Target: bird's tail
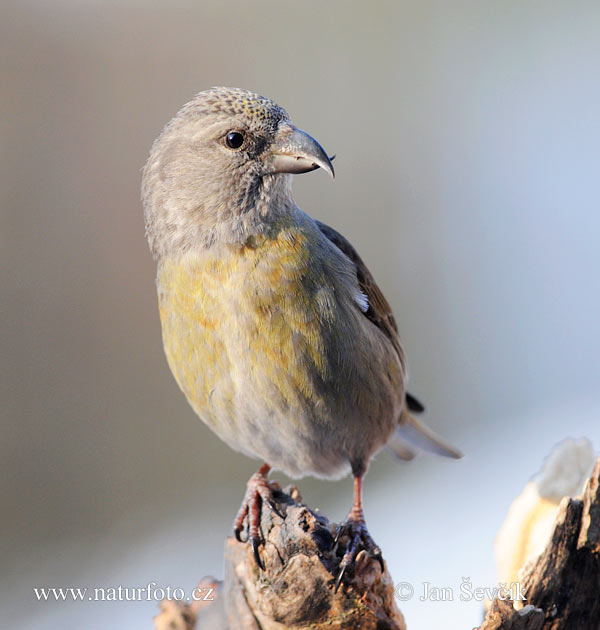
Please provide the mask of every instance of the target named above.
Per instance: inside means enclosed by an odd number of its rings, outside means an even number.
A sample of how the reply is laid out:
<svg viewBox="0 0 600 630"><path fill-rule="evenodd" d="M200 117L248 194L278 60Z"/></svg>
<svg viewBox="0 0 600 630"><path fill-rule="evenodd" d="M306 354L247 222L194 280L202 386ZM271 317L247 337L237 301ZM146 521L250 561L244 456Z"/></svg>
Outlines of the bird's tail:
<svg viewBox="0 0 600 630"><path fill-rule="evenodd" d="M462 453L447 443L433 431L410 414L409 410L405 407L401 414L398 426L388 441L387 444L396 455L400 458L407 461L413 459L419 451L425 451L451 458L458 459L462 457Z"/></svg>

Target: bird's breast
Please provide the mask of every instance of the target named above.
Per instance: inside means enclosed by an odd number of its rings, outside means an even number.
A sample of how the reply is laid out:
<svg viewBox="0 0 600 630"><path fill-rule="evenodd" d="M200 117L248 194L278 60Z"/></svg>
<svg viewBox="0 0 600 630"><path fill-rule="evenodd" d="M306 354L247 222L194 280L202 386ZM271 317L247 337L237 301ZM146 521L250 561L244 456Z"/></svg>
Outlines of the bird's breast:
<svg viewBox="0 0 600 630"><path fill-rule="evenodd" d="M225 246L161 260L157 281L164 347L171 370L194 410L230 446L248 454L258 456L293 475L307 474L338 475L355 449L373 450L385 441L397 418L399 397L403 395L402 370L393 348L361 312L341 270L331 266L331 252L322 252L310 231L295 227L280 230L277 234L257 237L242 247ZM372 428L371 443L365 442L365 426Z"/></svg>
<svg viewBox="0 0 600 630"><path fill-rule="evenodd" d="M209 423L225 413L233 421L242 407L251 404L248 388L252 388L252 395L274 409L322 404L322 387L330 375L328 348L335 330L335 287L325 275L317 256L312 255L310 237L298 229L281 230L275 237L258 236L242 248L229 246L161 260L157 282L164 346L169 363L177 381L195 410Z"/></svg>

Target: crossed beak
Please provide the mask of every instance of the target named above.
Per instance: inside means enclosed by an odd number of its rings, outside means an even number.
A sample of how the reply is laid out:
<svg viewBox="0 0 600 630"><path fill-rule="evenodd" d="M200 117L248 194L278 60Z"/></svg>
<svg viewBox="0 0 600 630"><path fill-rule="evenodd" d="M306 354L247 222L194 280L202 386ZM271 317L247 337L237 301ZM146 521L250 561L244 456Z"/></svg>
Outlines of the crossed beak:
<svg viewBox="0 0 600 630"><path fill-rule="evenodd" d="M335 177L334 169L332 163L333 158L329 158L322 146L312 137L307 133L291 125L287 124L280 129L271 153L272 157L269 165L271 173L287 173L298 174L313 171L320 167L324 170L333 178Z"/></svg>

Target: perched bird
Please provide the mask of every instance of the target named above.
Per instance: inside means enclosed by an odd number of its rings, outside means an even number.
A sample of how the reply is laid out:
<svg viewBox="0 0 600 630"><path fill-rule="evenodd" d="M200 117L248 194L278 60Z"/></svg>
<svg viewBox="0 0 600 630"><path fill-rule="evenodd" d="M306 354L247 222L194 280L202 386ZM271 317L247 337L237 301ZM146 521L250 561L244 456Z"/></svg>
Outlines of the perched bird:
<svg viewBox="0 0 600 630"><path fill-rule="evenodd" d="M296 478L308 475L336 480L351 471L354 476L354 502L344 526L350 540L342 561L338 582L361 548L380 558L380 553L367 530L362 509L361 482L373 455L388 443L402 459L410 459L418 448L457 458L461 456L409 413L423 409L419 402L405 393L406 365L391 308L355 249L339 232L305 214L295 203L291 191L291 175L321 169L334 176L332 161L317 140L293 125L286 111L269 99L241 89L215 88L200 93L176 114L154 143L143 173L142 196L149 247L158 262L157 285L164 346L168 362L178 384L199 417L233 449L266 462L251 479L234 527L238 539L245 520L257 563L261 566L259 527L261 505L272 504L268 474L272 467Z"/></svg>

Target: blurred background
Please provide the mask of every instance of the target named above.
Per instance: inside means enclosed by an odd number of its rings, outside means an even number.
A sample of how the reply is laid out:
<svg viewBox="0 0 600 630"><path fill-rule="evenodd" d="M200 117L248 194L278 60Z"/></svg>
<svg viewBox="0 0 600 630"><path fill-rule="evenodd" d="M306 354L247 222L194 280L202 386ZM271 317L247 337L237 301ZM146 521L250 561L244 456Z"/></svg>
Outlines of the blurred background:
<svg viewBox="0 0 600 630"><path fill-rule="evenodd" d="M394 580L415 584L415 597L400 604L410 628L470 628L481 621L479 601L420 602L421 583L458 589L464 576L476 586L495 585L492 542L509 504L557 440L585 435L600 446L600 189L600 5L596 2L407 0L396 2L245 2L109 0L4 0L0 9L0 189L1 365L1 607L12 628L150 628L157 602L38 602L33 587L144 587L149 583L191 589L205 573L222 577L222 546L255 463L229 450L194 415L171 377L162 350L154 284L155 266L147 249L139 197L140 173L152 141L175 112L198 91L214 85L240 86L265 94L287 108L295 122L337 155L335 183L319 172L295 178L296 199L303 210L341 230L359 250L393 306L410 363L412 391L428 404L427 422L468 455L458 463L425 456L406 466L381 452L365 482L367 520L388 561ZM306 502L339 521L351 503L351 480L334 483L307 479L299 483Z"/></svg>

